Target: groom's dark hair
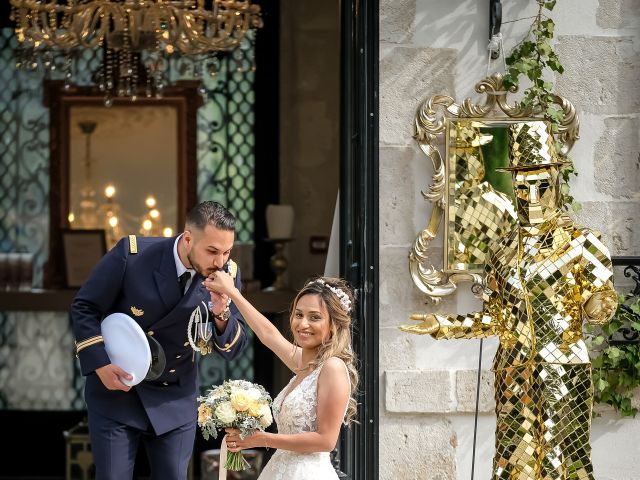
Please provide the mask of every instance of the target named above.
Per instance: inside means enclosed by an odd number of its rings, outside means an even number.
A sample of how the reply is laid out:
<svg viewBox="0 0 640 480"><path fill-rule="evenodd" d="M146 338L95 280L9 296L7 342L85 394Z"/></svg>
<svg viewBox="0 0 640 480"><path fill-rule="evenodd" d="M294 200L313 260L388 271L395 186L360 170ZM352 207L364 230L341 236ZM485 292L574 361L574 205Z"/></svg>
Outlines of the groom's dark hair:
<svg viewBox="0 0 640 480"><path fill-rule="evenodd" d="M220 230L235 231L235 224L236 220L234 215L227 209L219 203L214 201L205 201L200 203L188 212L185 223L187 227L194 227L202 231L207 225L211 225Z"/></svg>

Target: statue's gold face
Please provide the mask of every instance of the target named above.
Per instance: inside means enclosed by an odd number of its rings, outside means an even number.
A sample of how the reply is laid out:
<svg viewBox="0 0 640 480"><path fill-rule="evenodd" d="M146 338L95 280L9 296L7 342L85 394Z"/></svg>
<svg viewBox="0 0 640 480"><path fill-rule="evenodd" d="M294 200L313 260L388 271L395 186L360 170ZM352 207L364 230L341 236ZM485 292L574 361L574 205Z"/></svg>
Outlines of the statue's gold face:
<svg viewBox="0 0 640 480"><path fill-rule="evenodd" d="M523 225L536 225L540 224L556 215L560 208L559 173L557 167L547 167L538 169L514 171L513 176L513 184L516 197L516 206L519 222Z"/></svg>

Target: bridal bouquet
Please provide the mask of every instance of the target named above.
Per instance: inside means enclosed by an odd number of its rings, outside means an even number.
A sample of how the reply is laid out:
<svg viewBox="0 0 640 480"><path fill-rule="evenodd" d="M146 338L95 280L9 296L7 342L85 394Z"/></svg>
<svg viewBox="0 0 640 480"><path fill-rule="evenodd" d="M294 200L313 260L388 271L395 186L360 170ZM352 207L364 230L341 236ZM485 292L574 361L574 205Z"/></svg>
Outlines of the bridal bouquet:
<svg viewBox="0 0 640 480"><path fill-rule="evenodd" d="M243 439L259 430L264 431L273 421L270 406L272 399L266 390L260 385L242 380L228 380L219 386L215 386L204 396L198 397L198 402L201 402L198 408L198 422L205 440L210 437L217 438L217 431L226 428L235 428L240 430L240 437ZM231 471L238 471L245 470L249 465L240 452L229 452L225 467Z"/></svg>

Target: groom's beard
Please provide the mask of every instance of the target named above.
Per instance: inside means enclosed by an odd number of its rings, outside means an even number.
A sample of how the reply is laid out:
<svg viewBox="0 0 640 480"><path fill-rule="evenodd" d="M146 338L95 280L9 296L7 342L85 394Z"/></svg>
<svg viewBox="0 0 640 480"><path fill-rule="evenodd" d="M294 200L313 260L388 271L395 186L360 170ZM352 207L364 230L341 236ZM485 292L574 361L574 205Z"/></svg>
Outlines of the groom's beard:
<svg viewBox="0 0 640 480"><path fill-rule="evenodd" d="M187 258L192 268L199 274L203 277L206 278L213 273L222 270L215 267L211 267L205 268L197 262L194 261L190 253L188 253Z"/></svg>

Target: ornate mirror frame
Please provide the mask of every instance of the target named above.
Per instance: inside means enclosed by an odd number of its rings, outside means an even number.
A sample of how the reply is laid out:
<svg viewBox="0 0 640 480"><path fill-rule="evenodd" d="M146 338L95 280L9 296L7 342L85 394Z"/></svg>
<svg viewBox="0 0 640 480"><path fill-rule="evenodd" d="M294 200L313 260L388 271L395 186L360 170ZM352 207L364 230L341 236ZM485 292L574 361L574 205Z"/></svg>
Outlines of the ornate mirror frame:
<svg viewBox="0 0 640 480"><path fill-rule="evenodd" d="M434 267L430 258L429 249L430 242L437 237L440 225L446 218L445 211L448 200L448 157L449 149L447 145L444 162L439 148L449 137L448 129L451 121L466 119L482 121L508 121L543 120L538 112L530 107L524 107L517 102L509 103L508 95L517 93L517 87L505 91L501 74L497 73L478 82L475 87L475 91L486 96L483 103L475 103L468 97L459 105L452 97L445 95L434 95L420 104L415 117L414 136L420 148L433 163L433 173L432 182L427 191L422 191L423 197L433 204L431 215L427 227L418 234L409 255L409 269L414 284L426 295L427 299L435 303L455 292L459 283L470 282L476 286L483 282L482 272L475 270L447 270L447 252L443 250L443 268ZM566 156L579 136L579 121L574 107L568 100L556 95L553 101L564 113L563 119L554 134L560 155ZM477 289L472 286L472 292L478 293Z"/></svg>
<svg viewBox="0 0 640 480"><path fill-rule="evenodd" d="M44 287L48 289L65 287L64 256L62 237L62 231L69 228L70 148L69 148L71 108L81 106L104 106L104 94L96 87L89 86L85 87L73 86L65 90L63 81L45 80L43 104L50 109L50 182L49 205L50 210L49 237L49 253L44 272ZM186 211L197 203L197 111L204 101L198 91L199 81L182 81L165 89L162 98L150 98L142 97L133 102L127 100L115 98L113 104L117 106L170 106L177 110L177 129L176 136L178 149L177 158L177 215L178 225L183 225Z"/></svg>

